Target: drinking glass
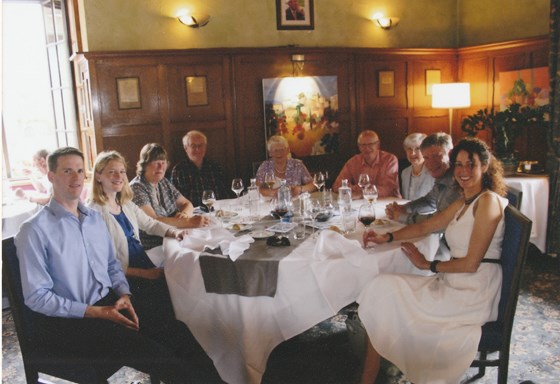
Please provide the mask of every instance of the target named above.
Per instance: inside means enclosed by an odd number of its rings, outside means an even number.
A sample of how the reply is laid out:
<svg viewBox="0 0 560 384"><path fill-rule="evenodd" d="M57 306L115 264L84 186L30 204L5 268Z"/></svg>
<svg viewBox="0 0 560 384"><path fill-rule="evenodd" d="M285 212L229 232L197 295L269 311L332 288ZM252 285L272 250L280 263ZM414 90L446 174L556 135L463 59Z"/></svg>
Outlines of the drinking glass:
<svg viewBox="0 0 560 384"><path fill-rule="evenodd" d="M375 185L369 185L363 189L363 195L367 202L371 205L376 202L376 201L378 197L378 193L377 189Z"/></svg>
<svg viewBox="0 0 560 384"><path fill-rule="evenodd" d="M358 219L364 226L367 232L369 230L369 226L375 221L376 217L374 206L371 204L364 204L360 206L359 211Z"/></svg>
<svg viewBox="0 0 560 384"><path fill-rule="evenodd" d="M268 189L272 190L276 182L276 178L273 172L266 172L264 178L264 183L267 185Z"/></svg>
<svg viewBox="0 0 560 384"><path fill-rule="evenodd" d="M202 194L202 202L206 207L207 205L209 213L211 213L213 204L217 201L216 200L215 194L213 190L204 190Z"/></svg>
<svg viewBox="0 0 560 384"><path fill-rule="evenodd" d="M358 184L362 190L363 192L365 188L370 185L370 179L368 174L364 173L362 173L361 175L360 173L358 180Z"/></svg>
<svg viewBox="0 0 560 384"><path fill-rule="evenodd" d="M244 188L243 181L241 178L234 178L232 182L231 189L237 196L237 203L239 203L239 197Z"/></svg>
<svg viewBox="0 0 560 384"><path fill-rule="evenodd" d="M320 202L320 201L313 199L311 200L310 200L306 207L306 211L305 214L306 216L311 218L312 220L312 237L316 238L315 237L315 225L316 219L322 211L322 206Z"/></svg>
<svg viewBox="0 0 560 384"><path fill-rule="evenodd" d="M293 235L294 239L300 240L304 238L305 238L305 234L306 230L305 225L305 220L303 216L298 214L299 215L294 215L293 220L293 224L294 222L295 226L293 230Z"/></svg>
<svg viewBox="0 0 560 384"><path fill-rule="evenodd" d="M321 172L317 172L319 173L315 173L313 177L313 183L320 192L321 190L321 189L325 184L325 175Z"/></svg>

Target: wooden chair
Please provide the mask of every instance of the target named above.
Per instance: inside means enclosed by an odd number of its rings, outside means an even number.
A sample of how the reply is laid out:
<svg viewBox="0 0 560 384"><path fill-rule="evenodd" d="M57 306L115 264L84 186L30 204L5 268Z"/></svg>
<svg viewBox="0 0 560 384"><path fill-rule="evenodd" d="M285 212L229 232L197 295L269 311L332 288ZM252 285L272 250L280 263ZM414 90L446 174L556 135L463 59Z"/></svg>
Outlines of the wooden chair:
<svg viewBox="0 0 560 384"><path fill-rule="evenodd" d="M509 201L509 204L513 206L517 209L519 210L521 205L522 197L523 194L522 191L510 186L508 186L507 194L506 196Z"/></svg>
<svg viewBox="0 0 560 384"><path fill-rule="evenodd" d="M108 379L123 366L116 364L110 367L104 366L97 366L91 359L79 358L63 353L53 348L46 348L35 344L33 339L35 314L24 304L19 267L19 263L13 238L3 239L2 248L3 278L7 285L10 305L21 350L27 384L44 383L39 378L39 372L78 383L106 383ZM151 383L157 383L161 382L155 377L151 375Z"/></svg>
<svg viewBox="0 0 560 384"><path fill-rule="evenodd" d="M501 258L502 274L503 274L498 319L483 325L481 338L478 349L479 353L478 359L474 360L470 367L479 367L478 373L466 382L472 382L484 376L486 367L498 367L498 384L507 384L507 379L511 336L518 297L521 277L524 264L527 256L532 222L510 204L505 208L505 232L503 242ZM497 352L497 357L488 359L488 353Z"/></svg>

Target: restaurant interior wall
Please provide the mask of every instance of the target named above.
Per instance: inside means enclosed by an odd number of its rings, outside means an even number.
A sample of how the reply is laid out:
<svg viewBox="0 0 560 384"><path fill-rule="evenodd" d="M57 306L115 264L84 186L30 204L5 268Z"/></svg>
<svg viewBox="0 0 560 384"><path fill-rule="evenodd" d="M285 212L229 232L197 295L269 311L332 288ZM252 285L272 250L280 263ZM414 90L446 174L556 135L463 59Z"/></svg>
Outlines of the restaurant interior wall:
<svg viewBox="0 0 560 384"><path fill-rule="evenodd" d="M362 129L373 128L381 135L382 148L404 158L402 142L408 133L448 131L448 110L431 108L431 98L426 91L426 69L440 70L442 83L459 80L471 82L472 108L457 111L454 120L453 134L455 139L463 136L459 123L464 116L492 104L499 72L547 65L548 36L459 49L310 48L242 48L103 52L86 52L80 59L81 77L91 86L91 106L97 151L115 149L121 151L132 165L136 163L141 145L151 141L161 142L168 150L173 164L185 157L180 138L190 129L199 129L207 134L210 142L208 156L226 166L228 177L242 177L247 180L252 174L252 163L266 158L262 88L262 78L292 76L291 54L305 54L304 76L338 76L340 147L336 155L311 156L303 159L311 170L327 170L334 177L346 159L356 152L356 137ZM139 78L141 109L119 109L116 83L118 78ZM186 76L204 76L207 80L208 105L188 106L185 87ZM522 159L543 153L545 135L529 135L525 133L526 144L519 148ZM378 71L392 71L394 75L394 97L381 97L378 92ZM131 165L129 175L133 175L135 168Z"/></svg>

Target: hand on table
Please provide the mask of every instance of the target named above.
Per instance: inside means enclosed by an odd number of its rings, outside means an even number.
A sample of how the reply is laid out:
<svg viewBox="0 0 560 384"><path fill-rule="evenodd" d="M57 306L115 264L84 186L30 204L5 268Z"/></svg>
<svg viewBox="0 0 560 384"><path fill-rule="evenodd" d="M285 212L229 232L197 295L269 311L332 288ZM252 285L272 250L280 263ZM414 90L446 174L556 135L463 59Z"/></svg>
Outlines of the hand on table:
<svg viewBox="0 0 560 384"><path fill-rule="evenodd" d="M363 234L363 243L364 247L367 247L370 242L377 244L382 244L388 242L390 237L386 234L380 234L376 232L373 230L368 231L366 230Z"/></svg>
<svg viewBox="0 0 560 384"><path fill-rule="evenodd" d="M388 204L385 209L386 216L390 219L393 220L398 220L399 216L402 214L406 213L406 209L404 205L399 205L398 203L394 202L389 204Z"/></svg>
<svg viewBox="0 0 560 384"><path fill-rule="evenodd" d="M180 223L177 227L182 228L193 228L206 227L211 223L211 219L207 216L202 216L196 215L191 217L185 218L181 218L181 222Z"/></svg>

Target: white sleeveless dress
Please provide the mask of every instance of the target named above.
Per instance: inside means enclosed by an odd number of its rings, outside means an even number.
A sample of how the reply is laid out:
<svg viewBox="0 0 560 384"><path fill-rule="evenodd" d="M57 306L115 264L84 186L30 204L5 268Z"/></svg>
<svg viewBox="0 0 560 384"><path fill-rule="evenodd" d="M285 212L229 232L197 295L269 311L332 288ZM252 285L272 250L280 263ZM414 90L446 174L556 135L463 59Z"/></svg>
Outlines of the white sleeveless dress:
<svg viewBox="0 0 560 384"><path fill-rule="evenodd" d="M481 325L497 318L502 276L500 265L495 263L481 263L476 273L441 273L431 276L423 276L399 274L379 274L367 285L358 298L359 316L365 327L372 344L381 355L394 364L415 384L442 383L457 384L475 357L481 333ZM445 233L453 258L460 258L466 256L474 221L473 202L461 217L453 219ZM502 216L485 257L487 259L500 259L504 229L504 220ZM504 210L508 201L493 192L484 192L495 194Z"/></svg>

